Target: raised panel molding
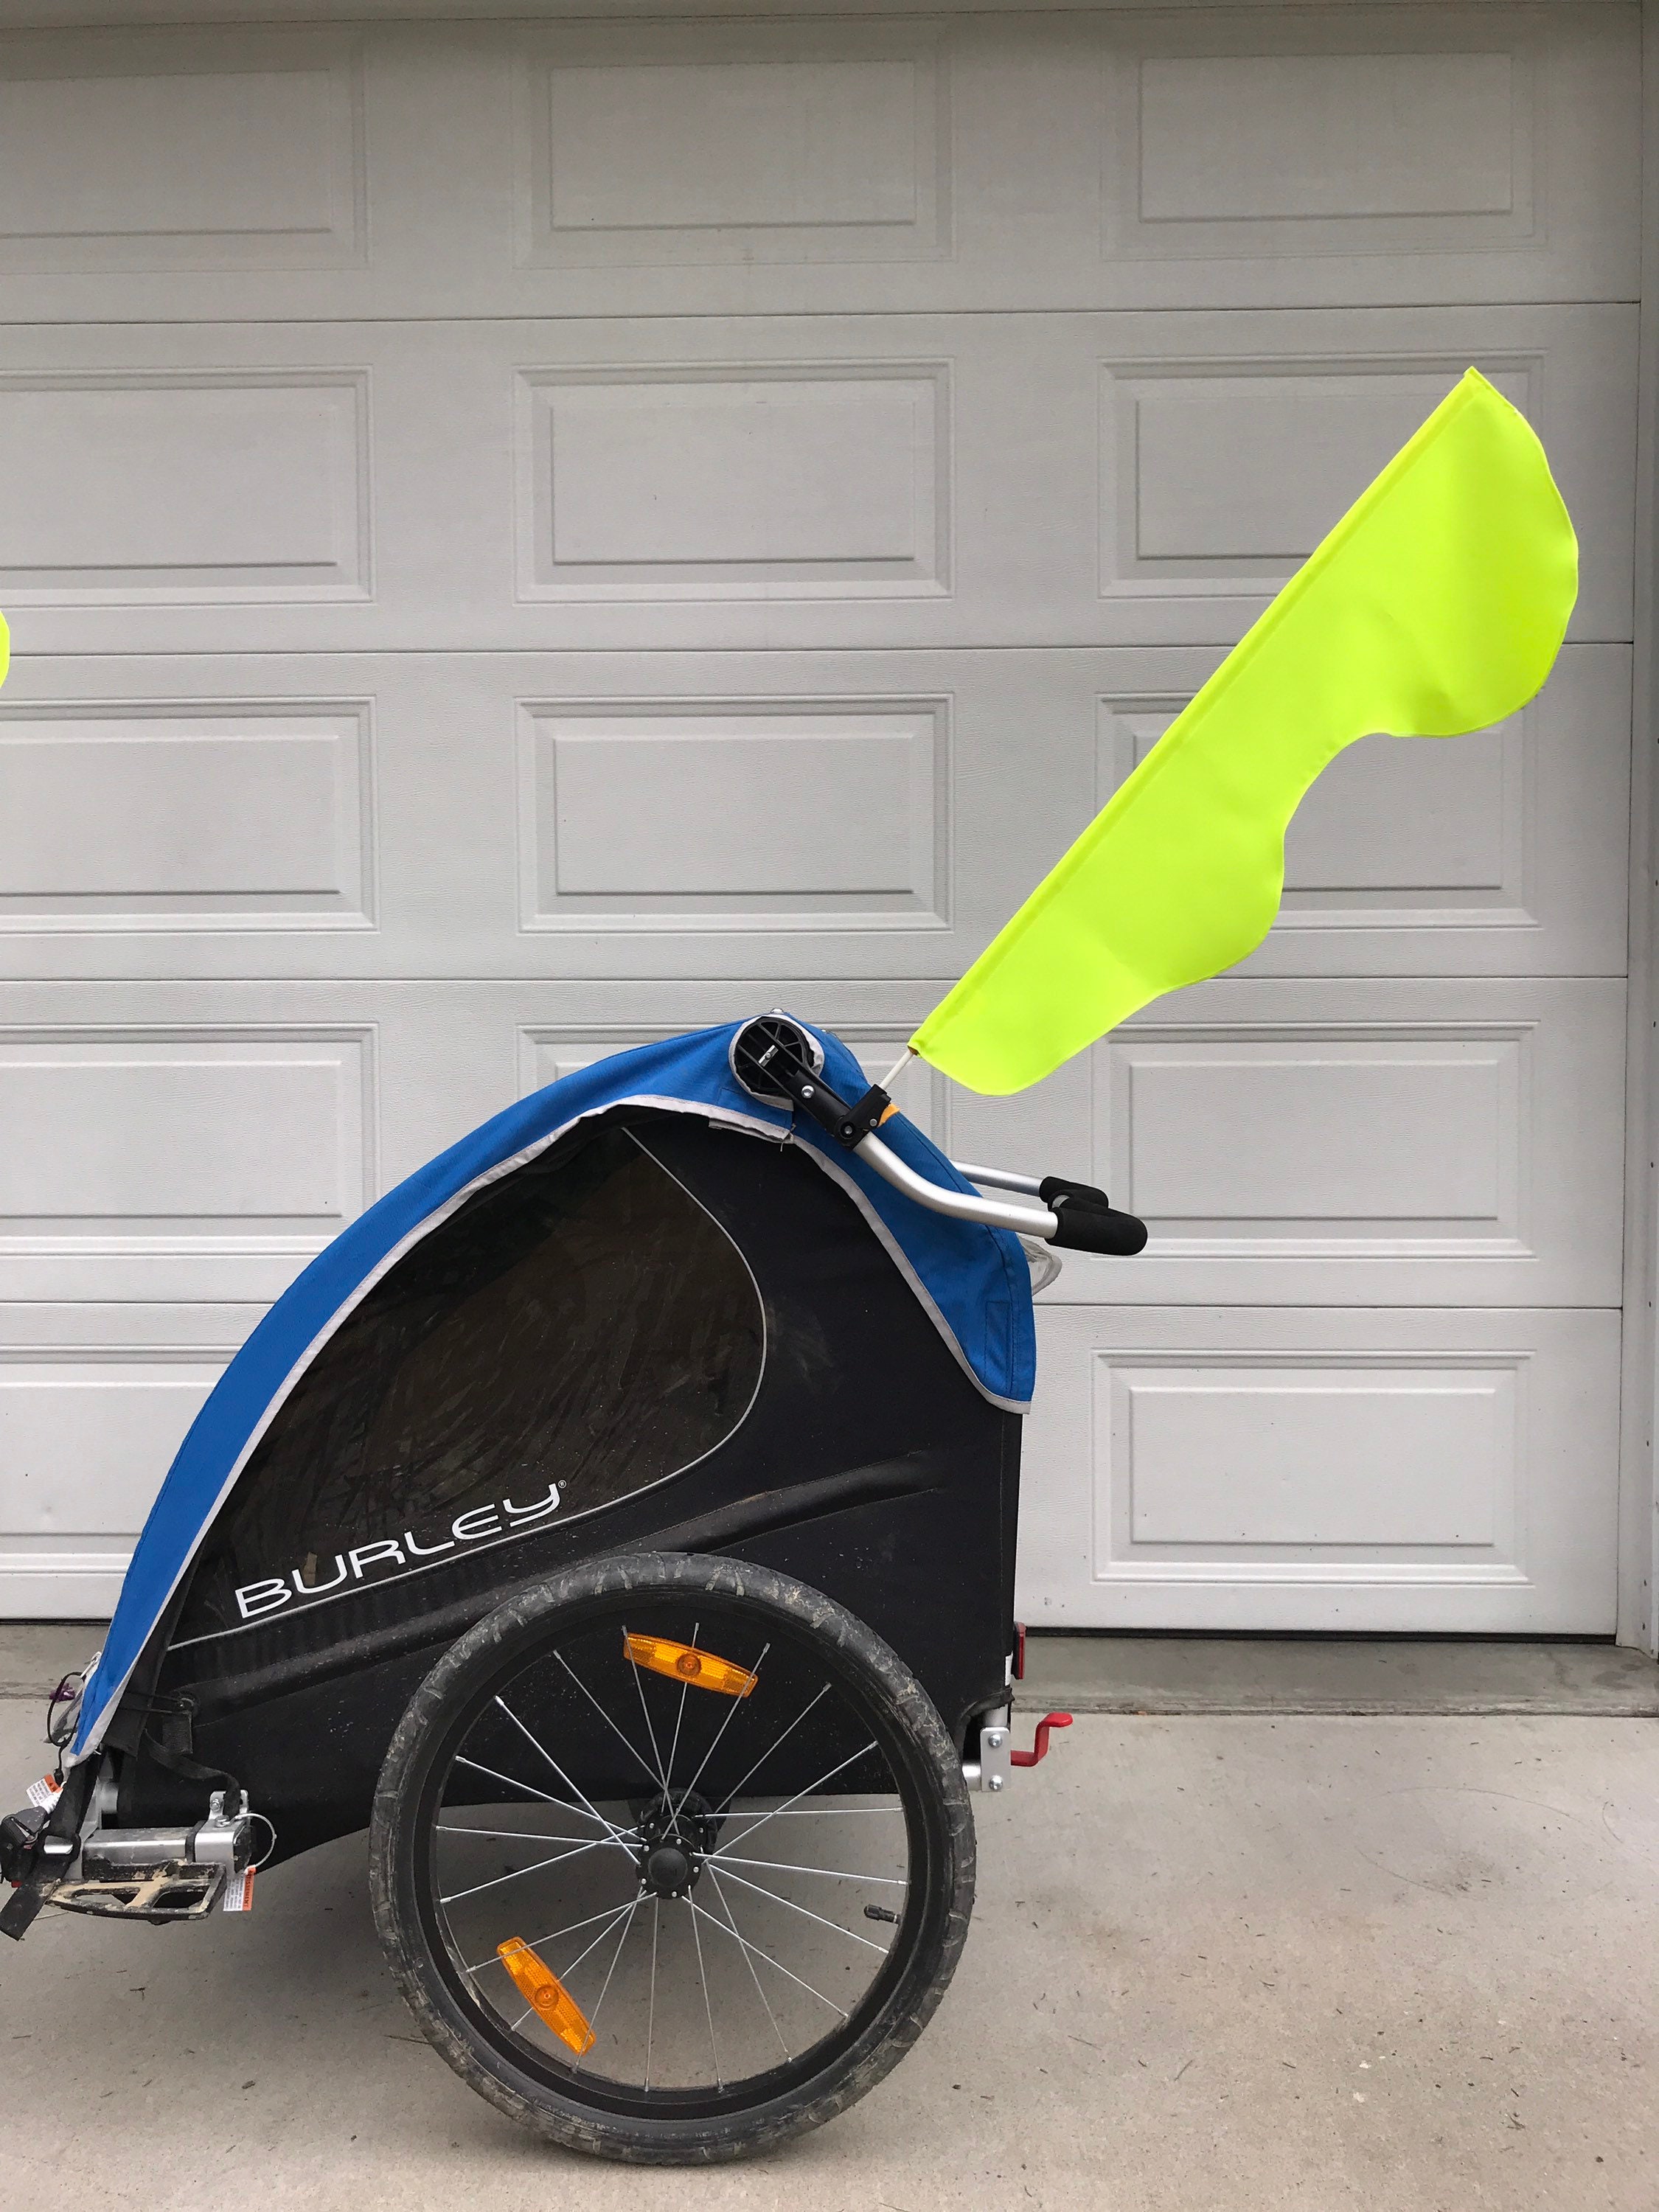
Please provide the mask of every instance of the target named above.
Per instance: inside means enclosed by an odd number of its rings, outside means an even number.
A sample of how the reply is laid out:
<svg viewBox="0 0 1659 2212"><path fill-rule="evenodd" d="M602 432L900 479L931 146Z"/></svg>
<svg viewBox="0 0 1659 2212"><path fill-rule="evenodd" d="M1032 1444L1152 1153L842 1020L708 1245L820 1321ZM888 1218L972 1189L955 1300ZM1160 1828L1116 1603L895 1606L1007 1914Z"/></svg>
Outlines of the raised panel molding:
<svg viewBox="0 0 1659 2212"><path fill-rule="evenodd" d="M1094 1357L1094 1580L1350 1584L1519 1583L1528 1578L1518 1553L1519 1406L1529 1353L1291 1351Z"/></svg>
<svg viewBox="0 0 1659 2212"><path fill-rule="evenodd" d="M520 924L525 929L939 929L949 926L951 824L948 700L741 699L524 702L520 708Z"/></svg>
<svg viewBox="0 0 1659 2212"><path fill-rule="evenodd" d="M1467 362L1219 360L1102 362L1100 592L1103 598L1237 590L1255 579L1285 580L1462 375ZM1483 373L1524 413L1537 416L1542 356L1482 358Z"/></svg>
<svg viewBox="0 0 1659 2212"><path fill-rule="evenodd" d="M519 376L519 598L641 599L939 595L949 589L950 386L945 365L905 362L526 370Z"/></svg>
<svg viewBox="0 0 1659 2212"><path fill-rule="evenodd" d="M1522 1107L1532 1091L1533 1024L1461 1023L1448 1035L1427 1024L1328 1022L1293 1027L1140 1024L1115 1033L1103 1048L1112 1130L1112 1188L1156 1227L1161 1255L1173 1259L1446 1255L1534 1257L1525 1218L1528 1135Z"/></svg>
<svg viewBox="0 0 1659 2212"><path fill-rule="evenodd" d="M1271 1306L1617 1306L1620 1300L1625 992L1618 979L1311 980L1234 976L1198 985L1123 1024L1091 1054L1093 1180L1151 1224L1149 1248L1129 1268L1068 1263L1054 1298L1152 1305L1240 1302Z"/></svg>
<svg viewBox="0 0 1659 2212"><path fill-rule="evenodd" d="M70 606L362 599L371 595L368 377L362 369L7 372L0 379L0 586L10 604Z"/></svg>
<svg viewBox="0 0 1659 2212"><path fill-rule="evenodd" d="M1109 256L1216 260L1357 255L1516 252L1534 246L1547 223L1537 70L1541 27L1533 11L1509 10L1501 17L1442 7L1432 10L1304 11L1291 18L1213 16L1194 25L1165 17L1109 50L1103 248Z"/></svg>
<svg viewBox="0 0 1659 2212"><path fill-rule="evenodd" d="M362 63L356 40L336 33L197 29L76 33L72 42L20 33L0 40L0 270L35 274L322 269L362 263L367 247Z"/></svg>
<svg viewBox="0 0 1659 2212"><path fill-rule="evenodd" d="M9 708L0 701L0 933L342 929L373 927L375 843L369 702L290 699L215 702L100 700Z"/></svg>
<svg viewBox="0 0 1659 2212"><path fill-rule="evenodd" d="M0 1297L65 1299L135 1297L152 1301L271 1296L375 1194L374 1032L372 1028L161 1027L0 1029L0 1121L8 1134L0 1153Z"/></svg>
<svg viewBox="0 0 1659 2212"><path fill-rule="evenodd" d="M1020 1618L1054 1627L1221 1631L1607 1634L1613 1628L1618 1519L1620 1316L1616 1310L1492 1309L1440 1302L1410 1308L1368 1305L1072 1307L1043 1300L1037 1313L1041 1385L1028 1425L1025 1464L1043 1484L1047 1510L1022 1516L1017 1594Z"/></svg>
<svg viewBox="0 0 1659 2212"><path fill-rule="evenodd" d="M836 262L927 258L947 252L950 245L951 145L948 50L941 32L923 25L705 25L693 30L665 25L530 34L519 55L515 95L520 265L605 266Z"/></svg>
<svg viewBox="0 0 1659 2212"><path fill-rule="evenodd" d="M454 8L471 21L405 21L383 0L339 29L190 24L209 9L143 0L142 13L178 21L148 32L70 27L70 15L132 17L138 1L38 0L5 13L64 17L57 31L7 38L0 78L13 88L0 126L0 317L19 325L159 319L545 318L1312 308L1634 300L1639 293L1642 11L1626 4L1194 5L811 12L773 5L676 21L659 8ZM265 15L341 16L312 0L283 0Z"/></svg>

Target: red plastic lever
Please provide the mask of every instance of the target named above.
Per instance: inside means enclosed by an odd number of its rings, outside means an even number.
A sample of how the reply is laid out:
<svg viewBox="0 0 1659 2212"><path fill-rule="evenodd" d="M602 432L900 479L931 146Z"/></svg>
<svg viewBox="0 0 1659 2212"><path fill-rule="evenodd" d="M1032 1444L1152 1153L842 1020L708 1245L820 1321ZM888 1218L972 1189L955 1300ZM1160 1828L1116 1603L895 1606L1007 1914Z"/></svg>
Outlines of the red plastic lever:
<svg viewBox="0 0 1659 2212"><path fill-rule="evenodd" d="M1027 1769L1040 1763L1048 1752L1050 1731L1054 1729L1070 1727L1073 1723L1073 1717L1069 1712L1050 1712L1036 1723L1034 1747L1030 1752L1012 1751L1010 1754L1011 1765Z"/></svg>

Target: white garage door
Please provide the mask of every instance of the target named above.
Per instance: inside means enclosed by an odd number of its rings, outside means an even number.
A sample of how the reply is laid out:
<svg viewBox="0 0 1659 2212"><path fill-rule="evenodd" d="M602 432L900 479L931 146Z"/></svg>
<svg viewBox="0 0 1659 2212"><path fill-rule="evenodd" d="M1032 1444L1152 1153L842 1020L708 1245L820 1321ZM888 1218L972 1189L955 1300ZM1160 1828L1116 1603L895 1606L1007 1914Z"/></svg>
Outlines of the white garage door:
<svg viewBox="0 0 1659 2212"><path fill-rule="evenodd" d="M1448 747L1371 739L1341 761L1296 827L1284 920L1244 970L1157 1006L1026 1099L982 1103L917 1075L908 1103L957 1152L1091 1174L1154 1225L1140 1262L1073 1261L1042 1315L1043 1378L1030 1437L1023 1605L1044 1624L1607 1631L1613 1626L1635 410L1638 21L1634 7L1589 4L571 25L12 36L0 43L0 588L19 656L0 706L0 1602L17 1614L98 1613L179 1433L262 1306L366 1200L515 1093L611 1048L781 1000L833 1024L883 1064L1376 467L1472 360L1518 401L1546 436L1584 542L1573 638L1544 700L1503 729Z"/></svg>

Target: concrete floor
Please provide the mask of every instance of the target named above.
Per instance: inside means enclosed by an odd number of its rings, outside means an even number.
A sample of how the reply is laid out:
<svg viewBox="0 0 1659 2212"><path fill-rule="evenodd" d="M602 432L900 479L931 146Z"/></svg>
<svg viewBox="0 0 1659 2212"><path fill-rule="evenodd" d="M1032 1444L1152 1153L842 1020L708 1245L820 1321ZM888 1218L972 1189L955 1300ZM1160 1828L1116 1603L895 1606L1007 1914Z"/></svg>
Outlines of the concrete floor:
<svg viewBox="0 0 1659 2212"><path fill-rule="evenodd" d="M553 2153L469 2093L416 2035L381 1966L368 1912L362 1838L348 1839L260 1877L256 1912L181 1929L106 1928L47 1912L0 1960L0 2198L17 2204L55 2197L160 2212L234 2203L356 2212L486 2203L492 2212L637 2212L640 2206L916 2212L954 2205L1136 2212L1312 2212L1652 2209L1659 2148L1659 1730L1643 1719L1510 1717L1085 1717L1004 1798L980 1800L980 1901L963 1967L933 2027L890 2080L837 2123L763 2163L647 2176ZM40 1764L36 1705L0 1701L0 1771L10 1804Z"/></svg>
<svg viewBox="0 0 1659 2212"><path fill-rule="evenodd" d="M1058 1707L1079 1713L1549 1713L1613 1717L1659 1716L1659 1667L1646 1653L1597 1642L1405 1638L1079 1635L1043 1634L1028 1639L1026 1674L1015 1701L1026 1712Z"/></svg>

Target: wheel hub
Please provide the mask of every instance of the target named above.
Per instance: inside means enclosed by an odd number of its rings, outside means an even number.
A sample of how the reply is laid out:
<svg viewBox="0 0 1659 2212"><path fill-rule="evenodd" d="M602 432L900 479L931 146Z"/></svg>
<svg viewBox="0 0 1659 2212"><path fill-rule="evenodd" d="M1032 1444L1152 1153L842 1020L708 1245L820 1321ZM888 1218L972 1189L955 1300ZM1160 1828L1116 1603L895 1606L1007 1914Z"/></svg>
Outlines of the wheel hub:
<svg viewBox="0 0 1659 2212"><path fill-rule="evenodd" d="M643 1870L646 1887L653 1895L674 1897L684 1895L691 1886L697 1870L691 1855L672 1843L660 1844L648 1854Z"/></svg>
<svg viewBox="0 0 1659 2212"><path fill-rule="evenodd" d="M720 1823L706 1800L692 1792L671 1802L665 1796L635 1809L641 1880L646 1893L660 1898L685 1898L701 1877L704 1857L714 1849Z"/></svg>

